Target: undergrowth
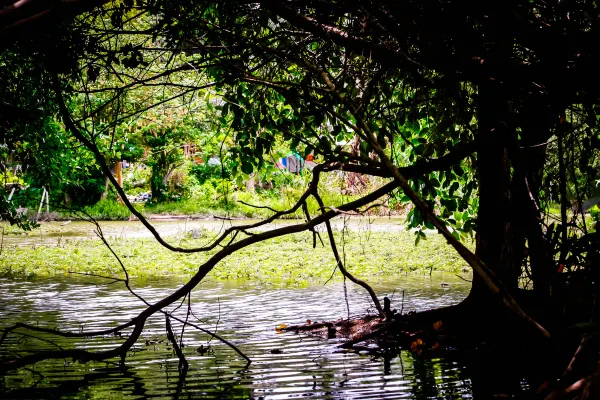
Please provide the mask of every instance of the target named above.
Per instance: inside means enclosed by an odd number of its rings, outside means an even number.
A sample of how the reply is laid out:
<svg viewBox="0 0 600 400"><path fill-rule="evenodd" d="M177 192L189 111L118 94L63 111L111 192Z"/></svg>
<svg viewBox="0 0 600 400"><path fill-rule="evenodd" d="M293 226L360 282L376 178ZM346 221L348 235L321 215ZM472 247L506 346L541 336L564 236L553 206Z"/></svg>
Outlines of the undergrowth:
<svg viewBox="0 0 600 400"><path fill-rule="evenodd" d="M169 200L157 203L152 201L134 204L137 210L146 216L153 214L168 215L182 215L199 218L205 218L213 216L239 218L266 218L271 216L275 210L279 211L288 209L293 206L309 185L310 176L292 176L288 173L288 181L275 187L267 188L256 187L254 191L242 190L235 190L234 185L230 182L218 179L210 179L201 184L195 184L188 188L186 195L176 200ZM104 199L93 205L85 207L84 211L97 220L127 220L131 215L127 208L116 200L116 193L111 190L110 198ZM360 196L359 191L355 194L342 194L342 181L337 175L325 175L319 185L319 191L326 206L337 206L354 200ZM306 202L312 215L320 212L316 201L312 197ZM363 190L370 191L383 184L384 180L378 179ZM294 218L303 217L301 210L293 214L287 214L282 218ZM373 208L372 213L388 214L389 210ZM68 219L74 216L63 211L60 219Z"/></svg>
<svg viewBox="0 0 600 400"><path fill-rule="evenodd" d="M120 203L119 204L116 200L104 199L93 205L85 207L83 210L92 217L97 220L128 220L131 215L131 213L127 207Z"/></svg>

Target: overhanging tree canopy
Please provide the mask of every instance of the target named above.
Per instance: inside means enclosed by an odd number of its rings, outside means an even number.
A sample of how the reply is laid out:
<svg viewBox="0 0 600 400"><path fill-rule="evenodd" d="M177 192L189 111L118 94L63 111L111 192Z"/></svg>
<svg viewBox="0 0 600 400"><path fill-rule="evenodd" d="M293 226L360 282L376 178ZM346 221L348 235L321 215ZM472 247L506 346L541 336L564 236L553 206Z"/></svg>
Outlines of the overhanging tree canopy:
<svg viewBox="0 0 600 400"><path fill-rule="evenodd" d="M402 198L415 204L409 222L411 227L438 229L474 269L476 276L468 305L481 314L500 300L545 335L549 333L529 318L514 300L523 271L531 276L536 296L542 304L556 301L557 266L565 263L568 252L564 245L557 249L543 219L544 181L548 144L557 142L559 165L568 142L580 147L581 170L598 156L597 112L599 87L595 78L597 65L598 7L591 1L548 3L516 2L470 5L440 1L278 2L143 2L111 4L80 16L66 28L76 67L65 69L36 57L36 41L28 38L33 59L44 68L38 73L47 79L45 90L54 95L66 128L96 155L98 164L110 175L97 143L99 133L89 129L102 112L141 87L177 88L178 96L208 94L221 96L220 117L230 130L236 146L232 148L235 174L249 175L264 164L275 140L282 139L305 154L314 151L321 163L309 188L292 209L274 213L273 218L300 209L310 196L320 201L317 183L321 172L343 170L392 178L389 183L350 205L322 204L322 215L309 216L305 224L258 234L249 233L247 227L228 230L210 248L232 239L231 243L204 265L188 284L120 329L134 326L138 336L147 317L187 294L220 259L238 248L275 236L311 228L345 211L359 209L401 188ZM66 101L74 93L91 94L106 93L104 103L75 116ZM478 248L473 255L458 239L474 230ZM204 249L182 249L167 243L145 222L160 242L174 251L192 252ZM576 189L579 201L591 193L590 182ZM564 211L559 232L563 243L567 242L567 223ZM119 349L109 354L77 356L94 359L121 354ZM121 118L136 118L142 111L133 109ZM579 264L595 261L591 250ZM566 185L565 168L561 166L560 185ZM567 191L561 189L561 200L565 209ZM106 125L107 130L121 119L117 116ZM356 139L355 150L346 144Z"/></svg>

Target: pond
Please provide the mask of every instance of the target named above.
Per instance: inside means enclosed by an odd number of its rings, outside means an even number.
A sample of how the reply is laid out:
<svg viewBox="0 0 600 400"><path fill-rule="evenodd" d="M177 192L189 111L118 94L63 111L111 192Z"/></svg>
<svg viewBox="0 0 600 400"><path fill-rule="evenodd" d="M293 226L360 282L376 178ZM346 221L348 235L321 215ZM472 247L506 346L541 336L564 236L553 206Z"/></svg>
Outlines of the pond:
<svg viewBox="0 0 600 400"><path fill-rule="evenodd" d="M205 281L193 292L191 320L231 341L253 360L246 369L244 360L230 348L202 333L187 328L184 337L184 351L190 363L189 373L184 381L178 379L177 360L169 344L165 342L164 319L157 315L149 320L143 335L128 355L125 366L120 368L114 361L73 365L72 360L49 361L0 377L0 398L120 398L124 399L155 398L285 399L292 398L364 399L401 398L438 398L455 399L473 397L473 366L458 351L443 359L432 359L404 351L386 359L340 350L341 339L324 339L306 334L275 332L276 325L345 318L348 314L356 315L372 309L363 290L349 284L346 289L347 303L343 283L335 282L303 288L263 287L251 282L217 282ZM0 321L3 326L19 321L67 330L102 329L127 321L144 306L117 284L107 285L89 278L51 278L31 280L0 280ZM451 275L436 274L427 276L409 274L378 282L374 288L380 296L387 295L405 312L455 304L466 296L470 284ZM51 338L55 344L12 334L0 351L0 357L24 354L29 350L54 349L56 345L85 348L92 350L105 349L123 339L111 337L73 340ZM148 301L158 300L182 284L180 279L133 281L134 289ZM174 324L177 336L181 331L181 325ZM183 307L174 314L184 317ZM209 351L197 352L200 347Z"/></svg>

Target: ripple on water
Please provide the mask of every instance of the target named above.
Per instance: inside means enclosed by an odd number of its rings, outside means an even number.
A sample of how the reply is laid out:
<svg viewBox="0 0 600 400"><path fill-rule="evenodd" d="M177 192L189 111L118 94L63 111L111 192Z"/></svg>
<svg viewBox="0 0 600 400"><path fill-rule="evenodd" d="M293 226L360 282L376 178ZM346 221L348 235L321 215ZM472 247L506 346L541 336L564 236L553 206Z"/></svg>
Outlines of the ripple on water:
<svg viewBox="0 0 600 400"><path fill-rule="evenodd" d="M142 336L129 354L124 368L117 366L115 361L79 364L66 360L42 362L31 369L11 373L0 379L0 397L9 398L187 398L260 399L319 398L342 399L425 398L470 398L472 385L462 364L448 360L421 360L406 351L389 360L338 350L339 340L325 340L307 335L275 332L274 327L281 323L297 324L309 319L316 321L336 319L347 315L343 286L335 283L299 289L267 288L244 284L237 285L205 282L192 295L193 316L189 320L213 331L216 327L220 335L238 345L254 362L246 369L244 361L230 348L215 340L209 341L208 335L186 328L183 344L191 368L184 382L178 378L176 358L169 343L165 341L164 318L159 315L151 317ZM71 330L98 330L127 321L143 308L143 304L116 285L89 285L89 279L39 279L35 282L0 280L0 313L2 326L19 321ZM451 277L404 276L391 281L378 284L375 288L379 295L395 295L397 305L404 289L404 310L444 306L457 303L467 294L469 285L454 279L450 289L439 286L442 279L447 283ZM8 356L10 351L26 352L54 348L50 343L11 334L7 346L0 348L0 357ZM103 351L124 340L115 336L89 340L59 340L56 345ZM138 293L150 302L156 301L177 288L180 282L166 281L137 289ZM348 302L352 314L361 313L370 307L364 292L357 287L348 287ZM201 345L210 349L202 355L196 351ZM181 331L181 325L175 322L173 326L177 336ZM174 314L185 319L183 306Z"/></svg>

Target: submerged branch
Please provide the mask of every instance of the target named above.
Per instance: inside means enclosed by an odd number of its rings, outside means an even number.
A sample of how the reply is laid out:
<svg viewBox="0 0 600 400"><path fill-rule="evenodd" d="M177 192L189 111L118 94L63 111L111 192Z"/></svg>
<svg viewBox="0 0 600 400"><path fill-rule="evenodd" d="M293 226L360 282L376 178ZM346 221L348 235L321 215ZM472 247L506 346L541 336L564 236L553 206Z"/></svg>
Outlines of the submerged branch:
<svg viewBox="0 0 600 400"><path fill-rule="evenodd" d="M147 316L144 318L139 318L135 320L135 326L129 337L119 346L109 350L96 352L92 352L80 349L66 349L50 351L43 351L27 355L19 358L4 360L0 365L0 372L17 369L45 360L71 358L75 360L84 362L91 361L100 361L120 356L121 362L124 362L126 355L129 350L135 343L143 330ZM60 336L71 337L84 337L83 334L64 333L49 329L39 328L17 323L15 327L20 327L25 326L29 329L44 332L56 334ZM99 336L98 334L92 335L88 331L87 336ZM7 333L6 329L2 339L3 341ZM112 331L117 332L116 327Z"/></svg>
<svg viewBox="0 0 600 400"><path fill-rule="evenodd" d="M380 316L384 319L385 315L384 311L376 294L370 285L352 275L345 267L338 252L330 221L326 219L325 223L332 251L336 261L336 264L343 276L358 285L364 288L369 294ZM325 206L322 199L318 193L317 188L313 187L312 195L318 203L323 213L326 207ZM332 208L332 211L340 213L345 212L342 210Z"/></svg>
<svg viewBox="0 0 600 400"><path fill-rule="evenodd" d="M178 369L181 376L185 376L189 367L189 364L178 343L176 339L171 326L170 319L169 315L165 315L166 323L167 338L171 343L176 354L179 359L179 364Z"/></svg>
<svg viewBox="0 0 600 400"><path fill-rule="evenodd" d="M343 212L365 206L390 192L399 185L395 180L354 201L338 206L336 211L330 210L322 213L306 223L278 228L247 237L224 247L199 267L198 272L184 285L159 301L146 308L128 323L119 327L98 333L62 334L62 336L96 336L115 332L128 326L134 326L134 330L123 344L111 350L98 352L92 352L76 349L70 350L41 352L16 359L7 360L0 367L0 371L17 369L36 362L48 359L72 358L84 361L98 361L119 356L123 361L127 352L137 340L143 330L146 321L149 317L190 293L219 262L229 255L239 250L255 243L289 234L307 231L327 221ZM42 332L56 333L56 330L36 328ZM314 188L318 187L318 174L312 184Z"/></svg>
<svg viewBox="0 0 600 400"><path fill-rule="evenodd" d="M3 334L0 338L0 347L10 332L20 328L42 333L50 334L67 338L81 338L116 334L123 330L135 325L135 319L128 322L109 329L94 331L77 332L63 331L56 329L41 327L19 322L9 327L2 329L4 330Z"/></svg>
<svg viewBox="0 0 600 400"><path fill-rule="evenodd" d="M246 365L250 365L251 359L247 356L235 345L229 341L225 339L219 335L188 321L181 319L171 315L170 318L171 318L185 325L185 326L189 326L194 328L204 333L209 335L213 338L218 340L226 345L232 349L244 359L248 362Z"/></svg>

